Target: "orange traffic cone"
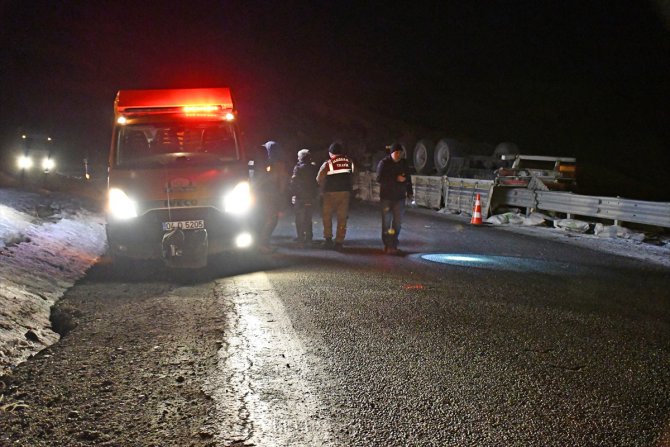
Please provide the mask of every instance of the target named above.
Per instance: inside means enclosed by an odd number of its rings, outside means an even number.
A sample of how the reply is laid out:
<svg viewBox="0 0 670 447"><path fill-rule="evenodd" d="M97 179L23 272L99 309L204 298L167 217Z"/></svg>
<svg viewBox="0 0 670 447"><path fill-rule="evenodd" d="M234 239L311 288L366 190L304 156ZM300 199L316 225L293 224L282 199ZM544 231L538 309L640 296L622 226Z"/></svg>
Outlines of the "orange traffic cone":
<svg viewBox="0 0 670 447"><path fill-rule="evenodd" d="M480 195L481 194L477 193L473 212L471 220L470 224L479 225L483 224L482 220L481 207Z"/></svg>

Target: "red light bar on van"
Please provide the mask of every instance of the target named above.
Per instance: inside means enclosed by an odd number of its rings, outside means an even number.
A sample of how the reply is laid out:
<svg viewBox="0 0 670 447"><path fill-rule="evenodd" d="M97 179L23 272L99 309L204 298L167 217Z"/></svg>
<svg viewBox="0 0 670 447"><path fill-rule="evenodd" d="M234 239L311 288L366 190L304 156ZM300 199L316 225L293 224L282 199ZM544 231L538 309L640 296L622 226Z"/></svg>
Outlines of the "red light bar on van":
<svg viewBox="0 0 670 447"><path fill-rule="evenodd" d="M120 115L126 115L152 113L171 113L180 112L190 116L220 116L225 119L229 120L228 115L233 116L234 106L229 88L206 88L202 89L168 89L146 90L120 90L117 94L115 105L115 114Z"/></svg>
<svg viewBox="0 0 670 447"><path fill-rule="evenodd" d="M189 106L184 106L182 109L184 114L188 117L206 117L213 118L218 117L223 119L227 121L234 121L234 114L231 112L224 112L221 106L217 105L191 105Z"/></svg>
<svg viewBox="0 0 670 447"><path fill-rule="evenodd" d="M213 105L193 105L189 106L183 106L184 113L189 114L208 113L217 112L221 111L221 106Z"/></svg>

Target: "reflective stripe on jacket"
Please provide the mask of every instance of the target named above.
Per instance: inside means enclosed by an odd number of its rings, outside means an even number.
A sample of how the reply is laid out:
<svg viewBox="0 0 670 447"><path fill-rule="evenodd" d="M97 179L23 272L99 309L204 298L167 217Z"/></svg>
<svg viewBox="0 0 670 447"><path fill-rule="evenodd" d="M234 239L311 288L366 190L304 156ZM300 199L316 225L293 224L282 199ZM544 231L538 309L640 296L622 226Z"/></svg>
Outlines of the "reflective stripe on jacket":
<svg viewBox="0 0 670 447"><path fill-rule="evenodd" d="M353 188L353 181L354 163L349 157L342 155L334 155L321 166L317 179L323 187L323 192L351 191Z"/></svg>

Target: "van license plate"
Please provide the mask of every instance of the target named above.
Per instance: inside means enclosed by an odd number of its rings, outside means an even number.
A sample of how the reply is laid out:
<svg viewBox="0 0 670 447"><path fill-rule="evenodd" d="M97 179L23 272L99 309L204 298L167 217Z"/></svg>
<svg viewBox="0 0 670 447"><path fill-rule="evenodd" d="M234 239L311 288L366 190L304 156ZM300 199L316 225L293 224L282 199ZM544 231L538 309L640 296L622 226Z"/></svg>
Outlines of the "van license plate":
<svg viewBox="0 0 670 447"><path fill-rule="evenodd" d="M169 231L173 230L177 228L185 230L189 230L202 229L205 227L204 220L191 220L189 221L183 221L163 222L162 227L164 231Z"/></svg>

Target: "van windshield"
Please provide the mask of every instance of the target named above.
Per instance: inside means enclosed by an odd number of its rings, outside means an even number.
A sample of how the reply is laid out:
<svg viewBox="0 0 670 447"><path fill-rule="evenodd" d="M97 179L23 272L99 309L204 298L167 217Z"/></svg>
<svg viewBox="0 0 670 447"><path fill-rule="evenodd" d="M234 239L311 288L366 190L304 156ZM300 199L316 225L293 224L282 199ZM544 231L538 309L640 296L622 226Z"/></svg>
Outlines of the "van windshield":
<svg viewBox="0 0 670 447"><path fill-rule="evenodd" d="M120 128L117 137L116 166L143 167L160 166L171 163L208 164L218 161L224 162L238 160L238 152L233 127L228 123L158 123L129 125Z"/></svg>

